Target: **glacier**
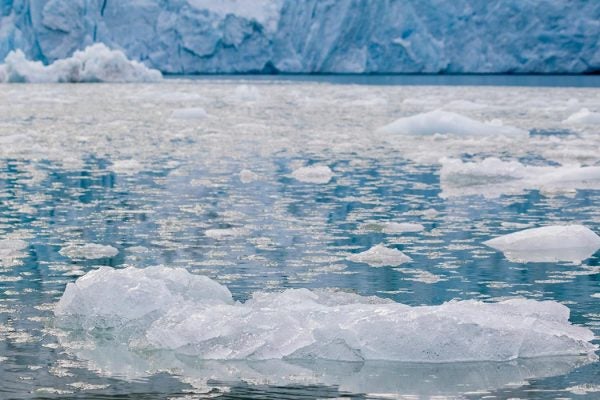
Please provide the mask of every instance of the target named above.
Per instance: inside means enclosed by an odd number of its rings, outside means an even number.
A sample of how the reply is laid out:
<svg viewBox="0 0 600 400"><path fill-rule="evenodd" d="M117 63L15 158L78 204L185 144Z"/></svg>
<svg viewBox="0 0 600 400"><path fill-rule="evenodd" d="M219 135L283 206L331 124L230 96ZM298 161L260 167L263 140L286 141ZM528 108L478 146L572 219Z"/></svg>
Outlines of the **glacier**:
<svg viewBox="0 0 600 400"><path fill-rule="evenodd" d="M490 2L483 0L440 1L436 0L386 1L352 0L264 0L249 2L238 0L150 0L125 2L110 0L1 0L0 5L0 59L4 59L12 50L20 49L27 58L48 64L67 57L95 43L103 43L110 48L123 51L127 57L167 74L279 72L286 73L580 73L600 70L600 54L597 50L597 39L600 35L600 2L559 0Z"/></svg>
<svg viewBox="0 0 600 400"><path fill-rule="evenodd" d="M86 332L86 341L105 340L110 334L115 343L128 343L130 350L142 352L155 351L168 351L202 360L329 360L353 362L372 360L436 363L444 362L503 361L535 357L584 355L595 359L594 333L586 328L569 324L569 309L558 302L512 299L490 304L471 300L449 302L436 306L409 306L386 299L330 290L287 289L281 292L256 292L244 303L235 301L226 287L207 277L193 274L182 268L156 266L143 269L132 267L120 269L104 267L91 271L67 286L55 309L57 326L70 331Z"/></svg>

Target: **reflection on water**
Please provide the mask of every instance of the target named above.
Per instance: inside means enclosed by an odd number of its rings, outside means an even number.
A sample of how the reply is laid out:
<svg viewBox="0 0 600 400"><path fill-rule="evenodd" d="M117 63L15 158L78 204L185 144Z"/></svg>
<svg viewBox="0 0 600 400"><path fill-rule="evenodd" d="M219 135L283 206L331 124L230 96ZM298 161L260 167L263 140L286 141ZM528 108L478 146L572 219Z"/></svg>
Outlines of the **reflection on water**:
<svg viewBox="0 0 600 400"><path fill-rule="evenodd" d="M517 144L497 138L481 141L450 137L412 138L373 135L374 130L399 117L446 106L480 120L501 119L508 125L538 132L564 130L563 120L578 109L600 107L600 94L592 89L362 86L288 82L280 84L255 82L257 95L250 99L235 97L236 82L201 81L189 83L168 82L160 85L2 86L0 92L12 101L0 104L0 326L0 398L178 398L186 395L265 398L364 397L387 394L481 397L483 392L503 397L555 398L576 396L567 388L598 384L599 364L570 359L521 360L510 363L427 365L309 362L221 363L184 359L167 354L137 354L121 351L118 344L68 353L60 343L64 331L55 328L52 311L66 284L100 265L141 267L159 264L183 267L228 285L236 300L244 300L257 290L334 287L365 295L375 295L410 305L437 304L454 299L496 300L514 296L561 301L571 309L571 321L600 333L598 305L600 254L596 253L579 265L566 262L519 263L481 244L487 239L528 227L562 223L580 223L600 233L599 190L587 189L558 194L528 189L515 194L501 192L493 198L474 195L442 198L439 173L442 156L467 160L495 157L535 165L574 163L598 165L596 127L569 127L573 135L535 135ZM375 267L347 260L349 256L380 244L402 251L413 260L396 267ZM292 172L309 165L328 165L333 175L327 183L301 182ZM170 120L174 109L204 107L208 116L200 120ZM421 224L425 229L408 232L368 228L393 223ZM89 258L80 249L90 244L115 247L118 254L107 248Z"/></svg>

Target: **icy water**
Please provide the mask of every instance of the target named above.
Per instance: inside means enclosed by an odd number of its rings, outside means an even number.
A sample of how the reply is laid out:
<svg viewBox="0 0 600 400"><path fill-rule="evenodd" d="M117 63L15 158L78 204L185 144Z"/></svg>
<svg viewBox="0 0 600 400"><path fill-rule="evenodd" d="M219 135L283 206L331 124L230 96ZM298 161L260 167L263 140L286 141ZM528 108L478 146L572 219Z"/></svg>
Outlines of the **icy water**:
<svg viewBox="0 0 600 400"><path fill-rule="evenodd" d="M336 288L364 295L374 295L410 305L435 305L455 299L499 300L515 297L558 301L570 307L572 322L600 333L600 252L581 262L514 262L481 243L488 239L529 227L576 222L600 233L600 180L575 176L557 185L534 179L536 174L505 176L482 161L493 157L519 168L579 165L595 166L600 164L600 125L567 118L585 108L600 112L600 91L595 88L358 85L321 82L213 80L169 81L160 84L90 85L0 85L0 399L44 398L121 399L147 398L380 398L597 398L600 394L600 363L576 358L533 359L505 362L432 364L377 362L294 361L230 362L207 361L171 354L129 354L116 343L101 352L77 352L60 341L64 334L55 324L53 310L67 283L102 265L117 267L167 265L206 275L229 287L236 300L245 301L256 291L278 291L288 288ZM442 108L481 121L497 120L530 133L524 137L440 135L413 136L375 131L395 119ZM347 260L351 254L365 251L378 244L401 250L413 260L398 266L375 266ZM306 182L293 171L313 165L330 167L332 176ZM422 224L423 231L395 233L386 227L389 222ZM117 255L103 247L84 251L77 246L91 243L115 247ZM394 335L374 330L373 335Z"/></svg>

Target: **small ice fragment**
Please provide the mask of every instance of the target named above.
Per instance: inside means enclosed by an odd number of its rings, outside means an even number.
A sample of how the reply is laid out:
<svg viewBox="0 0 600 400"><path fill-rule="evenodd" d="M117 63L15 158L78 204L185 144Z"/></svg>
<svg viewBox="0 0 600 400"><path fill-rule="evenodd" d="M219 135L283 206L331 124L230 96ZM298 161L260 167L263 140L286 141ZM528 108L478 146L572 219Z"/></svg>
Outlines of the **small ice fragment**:
<svg viewBox="0 0 600 400"><path fill-rule="evenodd" d="M390 234L406 233L413 232L419 232L425 230L424 226L418 223L403 223L391 222L387 222L383 224L382 232Z"/></svg>
<svg viewBox="0 0 600 400"><path fill-rule="evenodd" d="M438 110L432 111L399 119L383 127L378 129L378 132L392 134L424 135L445 134L449 134L469 136L494 135L516 136L527 137L528 132L515 127L502 125L500 121L496 120L489 122L481 122L453 112Z"/></svg>
<svg viewBox="0 0 600 400"><path fill-rule="evenodd" d="M242 183L247 184L245 183L250 183L259 179L258 175L252 171L247 169L244 169L240 171L239 178Z"/></svg>
<svg viewBox="0 0 600 400"><path fill-rule="evenodd" d="M588 108L583 108L575 113L569 116L563 123L571 124L575 124L592 125L600 124L600 112L591 112Z"/></svg>
<svg viewBox="0 0 600 400"><path fill-rule="evenodd" d="M512 262L551 262L566 261L578 263L592 256L600 247L600 237L588 228L581 225L556 225L543 227L527 229L488 240L484 244L500 251Z"/></svg>
<svg viewBox="0 0 600 400"><path fill-rule="evenodd" d="M174 110L171 115L171 118L178 119L202 119L208 116L207 112L201 107L194 107L190 108L185 108Z"/></svg>
<svg viewBox="0 0 600 400"><path fill-rule="evenodd" d="M136 160L132 159L126 159L124 160L117 160L113 161L113 163L111 167L112 171L113 171L119 174L128 175L133 174L140 171L142 167L141 163Z"/></svg>
<svg viewBox="0 0 600 400"><path fill-rule="evenodd" d="M232 228L222 228L208 229L204 232L206 236L216 240L222 240L242 236L248 233L246 228L234 227Z"/></svg>
<svg viewBox="0 0 600 400"><path fill-rule="evenodd" d="M237 101L244 102L249 102L256 101L260 99L260 93L258 89L254 86L244 84L236 87L233 92L232 99Z"/></svg>
<svg viewBox="0 0 600 400"><path fill-rule="evenodd" d="M72 259L91 259L108 258L116 256L118 253L117 249L109 245L105 245L90 243L82 245L71 245L61 248L58 254L68 257Z"/></svg>
<svg viewBox="0 0 600 400"><path fill-rule="evenodd" d="M347 260L359 263L365 263L371 266L377 267L386 266L395 266L412 261L412 259L399 250L392 248L385 247L382 243L372 247L368 250L360 253L353 254L347 257Z"/></svg>
<svg viewBox="0 0 600 400"><path fill-rule="evenodd" d="M307 183L324 184L328 183L332 178L334 174L331 169L327 166L323 165L313 165L311 166L301 167L297 169L292 172L292 177L299 181Z"/></svg>

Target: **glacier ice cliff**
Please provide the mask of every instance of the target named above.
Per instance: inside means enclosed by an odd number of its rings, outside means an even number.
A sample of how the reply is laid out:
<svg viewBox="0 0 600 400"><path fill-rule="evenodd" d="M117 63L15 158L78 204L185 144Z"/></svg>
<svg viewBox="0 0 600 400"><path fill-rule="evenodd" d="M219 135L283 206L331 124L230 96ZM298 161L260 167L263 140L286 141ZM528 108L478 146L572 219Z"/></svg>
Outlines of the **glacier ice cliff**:
<svg viewBox="0 0 600 400"><path fill-rule="evenodd" d="M498 2L483 0L404 0L256 0L251 2L240 0L142 0L128 1L106 0L0 0L0 60L12 50L21 49L28 58L48 63L71 56L76 51L98 42L122 51L131 59L143 62L149 67L171 74L260 72L343 73L579 73L600 70L600 53L596 50L600 31L600 2L581 0L513 0Z"/></svg>

